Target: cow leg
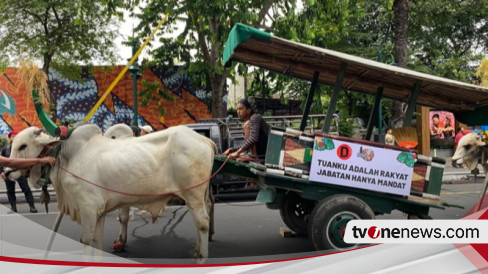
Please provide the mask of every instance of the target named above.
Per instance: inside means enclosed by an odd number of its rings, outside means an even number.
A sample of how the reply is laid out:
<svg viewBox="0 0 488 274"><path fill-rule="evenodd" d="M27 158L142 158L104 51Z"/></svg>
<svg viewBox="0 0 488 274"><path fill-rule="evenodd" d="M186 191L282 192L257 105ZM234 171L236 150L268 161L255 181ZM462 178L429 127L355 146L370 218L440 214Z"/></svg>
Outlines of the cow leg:
<svg viewBox="0 0 488 274"><path fill-rule="evenodd" d="M82 234L80 242L85 245L85 255L91 255L90 252L90 248L95 238L95 233L97 225L97 217L96 212L86 211L88 210L80 210L81 228Z"/></svg>
<svg viewBox="0 0 488 274"><path fill-rule="evenodd" d="M483 203L484 197L486 193L488 186L488 175L485 174L485 178L483 183L482 188L480 192L479 200L474 210L474 212L476 212L480 210Z"/></svg>
<svg viewBox="0 0 488 274"><path fill-rule="evenodd" d="M482 150L484 151L483 152L481 158L481 162L485 175L485 179L483 183L479 198L479 201L477 205L476 204L475 212L479 211L481 208L488 186L488 164L487 166L488 158L488 152L486 148Z"/></svg>
<svg viewBox="0 0 488 274"><path fill-rule="evenodd" d="M103 238L104 230L105 214L103 214L103 215L99 217L96 223L94 236L93 241L93 246L96 248L95 253L95 260L98 261L102 261L103 255Z"/></svg>
<svg viewBox="0 0 488 274"><path fill-rule="evenodd" d="M120 231L118 239L115 240L114 245L112 248L114 252L123 252L127 242L127 235L128 227L129 215L130 207L124 207L119 209L119 213Z"/></svg>
<svg viewBox="0 0 488 274"><path fill-rule="evenodd" d="M208 258L208 250L209 228L209 217L205 203L205 197L201 197L204 199L186 199L183 196L187 204L188 209L192 215L194 223L197 229L197 244L195 249L194 258L200 259L204 259ZM202 262L201 260L198 262Z"/></svg>

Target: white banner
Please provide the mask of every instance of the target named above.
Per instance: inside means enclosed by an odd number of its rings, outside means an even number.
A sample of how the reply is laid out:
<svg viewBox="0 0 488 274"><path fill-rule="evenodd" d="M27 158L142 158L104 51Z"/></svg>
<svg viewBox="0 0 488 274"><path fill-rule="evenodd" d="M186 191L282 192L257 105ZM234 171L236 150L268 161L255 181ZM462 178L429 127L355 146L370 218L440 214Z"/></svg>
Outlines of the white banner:
<svg viewBox="0 0 488 274"><path fill-rule="evenodd" d="M323 137L316 137L315 141L310 173L310 181L314 181L358 188L406 196L410 194L411 185L414 161L413 154L409 152L364 145L357 143L341 141Z"/></svg>
<svg viewBox="0 0 488 274"><path fill-rule="evenodd" d="M488 220L352 220L347 223L344 239L345 243L362 243L366 244L391 243L431 243L435 244L454 243L464 244L471 243L488 243Z"/></svg>

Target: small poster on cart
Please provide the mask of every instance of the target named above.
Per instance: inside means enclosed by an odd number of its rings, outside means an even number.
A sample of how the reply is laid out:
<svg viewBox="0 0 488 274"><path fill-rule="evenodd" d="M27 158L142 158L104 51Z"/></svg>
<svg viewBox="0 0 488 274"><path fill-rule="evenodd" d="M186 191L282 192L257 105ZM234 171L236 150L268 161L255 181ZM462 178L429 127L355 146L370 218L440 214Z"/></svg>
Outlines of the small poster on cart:
<svg viewBox="0 0 488 274"><path fill-rule="evenodd" d="M415 162L413 153L397 150L365 145L358 143L348 142L322 137L315 137L313 154L309 180L311 181L320 182L369 190L406 196L410 194L413 169Z"/></svg>

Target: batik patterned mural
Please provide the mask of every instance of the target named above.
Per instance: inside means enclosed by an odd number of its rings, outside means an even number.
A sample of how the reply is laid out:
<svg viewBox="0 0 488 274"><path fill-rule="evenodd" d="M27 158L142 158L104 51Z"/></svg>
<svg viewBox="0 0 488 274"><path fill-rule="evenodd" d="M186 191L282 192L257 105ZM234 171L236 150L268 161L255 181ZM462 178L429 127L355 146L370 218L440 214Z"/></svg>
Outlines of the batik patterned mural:
<svg viewBox="0 0 488 274"><path fill-rule="evenodd" d="M159 68L144 69L142 76L137 80L138 92L144 89L141 83L143 79L150 82L159 81L167 88L175 99L174 101L152 101L145 107L138 106L138 125L150 125L157 130L181 124L192 123L196 120L211 117L207 107L203 101L206 94L203 89L190 89L189 79L183 76L180 69L176 68L172 71L164 71ZM56 115L60 120L82 121L124 67L118 66L106 68L100 67L93 69L93 74L83 69L82 80L69 80L55 70L50 70L49 76L53 96L57 102ZM22 130L30 125L41 126L34 109L30 91L27 91L16 75L16 69L8 68L0 77L0 133L4 134L14 130ZM104 130L116 123L123 123L130 124L133 118L133 94L132 79L127 72L115 87L111 93L99 107L89 121L98 125ZM167 111L163 117L157 108L159 103ZM139 103L141 98L137 98Z"/></svg>

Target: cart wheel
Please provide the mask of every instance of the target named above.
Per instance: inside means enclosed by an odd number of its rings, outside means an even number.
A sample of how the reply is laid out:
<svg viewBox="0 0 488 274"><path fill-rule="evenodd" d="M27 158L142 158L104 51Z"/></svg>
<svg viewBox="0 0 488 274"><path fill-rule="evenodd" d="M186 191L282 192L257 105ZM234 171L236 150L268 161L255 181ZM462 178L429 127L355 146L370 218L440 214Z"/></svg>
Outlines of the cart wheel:
<svg viewBox="0 0 488 274"><path fill-rule="evenodd" d="M427 215L412 214L408 214L407 219L424 219L429 220L434 219L431 216Z"/></svg>
<svg viewBox="0 0 488 274"><path fill-rule="evenodd" d="M282 219L286 225L298 235L306 236L308 233L308 220L311 213L314 207L314 201L302 198L295 192L290 191L286 195L281 207L280 212Z"/></svg>
<svg viewBox="0 0 488 274"><path fill-rule="evenodd" d="M374 213L368 205L359 198L349 195L335 195L321 200L316 206L311 214L311 217L309 221L309 235L314 245L317 250L328 250L332 249L337 250L342 250L354 248L359 244L347 244L343 239L347 222L356 219L374 219Z"/></svg>

